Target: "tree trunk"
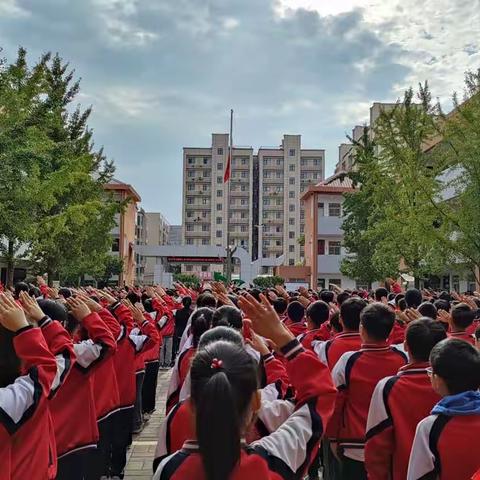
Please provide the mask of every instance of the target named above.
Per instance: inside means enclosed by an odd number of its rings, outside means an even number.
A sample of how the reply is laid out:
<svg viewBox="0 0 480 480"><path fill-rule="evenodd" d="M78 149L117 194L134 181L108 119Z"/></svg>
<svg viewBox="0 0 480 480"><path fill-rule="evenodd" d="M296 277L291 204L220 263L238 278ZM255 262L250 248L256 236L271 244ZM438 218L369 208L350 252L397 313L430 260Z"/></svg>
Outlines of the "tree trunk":
<svg viewBox="0 0 480 480"><path fill-rule="evenodd" d="M7 286L11 287L13 286L14 278L15 259L14 256L14 241L10 239L8 241L7 264Z"/></svg>

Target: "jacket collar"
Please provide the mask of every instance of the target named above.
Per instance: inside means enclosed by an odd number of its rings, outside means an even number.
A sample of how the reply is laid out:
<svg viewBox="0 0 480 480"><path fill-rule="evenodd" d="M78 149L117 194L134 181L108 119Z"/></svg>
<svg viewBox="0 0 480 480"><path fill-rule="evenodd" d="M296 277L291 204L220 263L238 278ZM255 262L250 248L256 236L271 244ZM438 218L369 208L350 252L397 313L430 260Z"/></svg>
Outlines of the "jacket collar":
<svg viewBox="0 0 480 480"><path fill-rule="evenodd" d="M360 350L363 351L387 351L390 349L390 345L385 342L380 342L382 343L366 344L362 344Z"/></svg>
<svg viewBox="0 0 480 480"><path fill-rule="evenodd" d="M429 362L420 362L418 363L410 363L400 368L398 372L398 375L402 375L421 374L427 375L427 369L430 365Z"/></svg>
<svg viewBox="0 0 480 480"><path fill-rule="evenodd" d="M341 332L334 337L335 339L344 338L357 338L360 336L359 332L344 332L346 333Z"/></svg>

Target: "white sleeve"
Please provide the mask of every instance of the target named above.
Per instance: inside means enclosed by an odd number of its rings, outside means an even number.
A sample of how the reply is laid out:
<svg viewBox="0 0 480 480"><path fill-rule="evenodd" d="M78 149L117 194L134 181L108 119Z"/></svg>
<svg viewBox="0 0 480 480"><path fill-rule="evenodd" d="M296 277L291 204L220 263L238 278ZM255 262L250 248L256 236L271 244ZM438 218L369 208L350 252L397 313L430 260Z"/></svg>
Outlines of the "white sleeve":
<svg viewBox="0 0 480 480"><path fill-rule="evenodd" d="M327 341L322 341L316 340L312 342L312 346L315 353L322 363L328 366L328 360L327 362L326 351Z"/></svg>
<svg viewBox="0 0 480 480"><path fill-rule="evenodd" d="M417 427L412 448L408 467L407 480L418 480L424 478L436 478L435 456L430 449L430 433L434 424L438 417L436 415L432 415L420 421Z"/></svg>
<svg viewBox="0 0 480 480"><path fill-rule="evenodd" d="M346 366L349 359L353 355L358 352L345 352L340 358L336 364L332 371L332 376L333 382L337 389L345 388L347 383L346 374Z"/></svg>
<svg viewBox="0 0 480 480"><path fill-rule="evenodd" d="M380 380L376 386L371 399L368 415L367 426L366 428L367 438L370 431L375 427L377 427L388 420L389 418L384 399L384 392L385 386L390 379L396 377L387 377Z"/></svg>
<svg viewBox="0 0 480 480"><path fill-rule="evenodd" d="M162 329L164 327L167 322L169 318L167 315L163 315L157 323L160 329Z"/></svg>
<svg viewBox="0 0 480 480"><path fill-rule="evenodd" d="M131 341L135 348L136 353L137 353L141 352L144 347L145 343L151 338L147 335L142 334L140 329L137 327L132 329L129 335L129 340Z"/></svg>
<svg viewBox="0 0 480 480"><path fill-rule="evenodd" d="M180 383L179 366L179 360L181 357L181 355L177 355L170 379L169 385L167 393L167 398L168 400L171 396L171 395L177 392Z"/></svg>
<svg viewBox="0 0 480 480"><path fill-rule="evenodd" d="M281 400L277 399L272 401L263 401L262 399L261 407L257 413L258 417L266 427L269 433L271 433L278 429L293 413L295 407L293 403L287 400Z"/></svg>
<svg viewBox="0 0 480 480"><path fill-rule="evenodd" d="M106 348L103 345L95 343L90 339L74 344L74 349L76 357L76 363L85 369L89 368L92 364L100 359Z"/></svg>
<svg viewBox="0 0 480 480"><path fill-rule="evenodd" d="M188 320L185 328L182 334L182 335L179 346L179 351L182 351L186 342L188 337L189 337L190 333L191 319L191 315Z"/></svg>
<svg viewBox="0 0 480 480"><path fill-rule="evenodd" d="M278 399L279 397L279 392L275 384L269 384L260 390L261 400L262 404L264 402L271 402Z"/></svg>
<svg viewBox="0 0 480 480"><path fill-rule="evenodd" d="M183 402L185 400L190 397L191 387L191 381L190 372L188 372L187 376L186 376L180 391L179 398L179 402Z"/></svg>

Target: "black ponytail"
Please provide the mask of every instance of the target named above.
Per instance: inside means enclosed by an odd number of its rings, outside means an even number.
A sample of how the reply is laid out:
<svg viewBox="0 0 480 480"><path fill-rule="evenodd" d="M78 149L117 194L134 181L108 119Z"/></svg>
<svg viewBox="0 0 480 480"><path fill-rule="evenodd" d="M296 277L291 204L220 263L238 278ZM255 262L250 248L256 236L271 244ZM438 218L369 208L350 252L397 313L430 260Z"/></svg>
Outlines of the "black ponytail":
<svg viewBox="0 0 480 480"><path fill-rule="evenodd" d="M229 342L217 341L198 351L192 362L191 373L191 397L196 411L196 432L207 480L227 480L240 459L241 438L246 426L247 418L252 397L258 386L256 368L252 359L242 347Z"/></svg>
<svg viewBox="0 0 480 480"><path fill-rule="evenodd" d="M212 322L212 317L214 313L212 309L205 307L197 309L192 315L191 318L191 333L193 338L192 342L195 349L198 345L199 340L202 334L209 330Z"/></svg>

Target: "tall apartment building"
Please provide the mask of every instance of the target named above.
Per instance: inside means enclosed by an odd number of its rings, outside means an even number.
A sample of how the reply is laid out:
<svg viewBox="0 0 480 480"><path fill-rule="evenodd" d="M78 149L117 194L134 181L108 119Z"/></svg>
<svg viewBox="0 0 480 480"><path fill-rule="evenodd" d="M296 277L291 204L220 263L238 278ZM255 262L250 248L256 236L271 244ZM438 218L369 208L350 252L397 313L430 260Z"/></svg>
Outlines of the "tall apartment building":
<svg viewBox="0 0 480 480"><path fill-rule="evenodd" d="M229 185L222 181L228 157L229 134L213 134L211 148L184 148L183 213L183 244L188 245L208 245L227 246L227 210L230 210L229 232L230 244L245 248L254 260L259 257L274 258L285 254L285 263L291 265L300 262L304 255L303 248L298 241L304 230L304 211L299 199L302 192L311 184L315 184L324 179L324 150L301 150L301 135L285 135L280 147L262 147L255 156L252 147L234 147L232 152L231 177ZM194 272L221 271L223 266L202 266L188 265L183 270Z"/></svg>
<svg viewBox="0 0 480 480"><path fill-rule="evenodd" d="M167 244L170 245L182 245L182 226L180 225L170 225L169 233L168 238Z"/></svg>
<svg viewBox="0 0 480 480"><path fill-rule="evenodd" d="M145 222L145 236L144 245L151 246L167 245L170 231L170 226L167 220L161 213L155 212L144 212ZM154 283L155 265L162 260L154 257L147 257L144 261L143 282L146 284L150 284Z"/></svg>

